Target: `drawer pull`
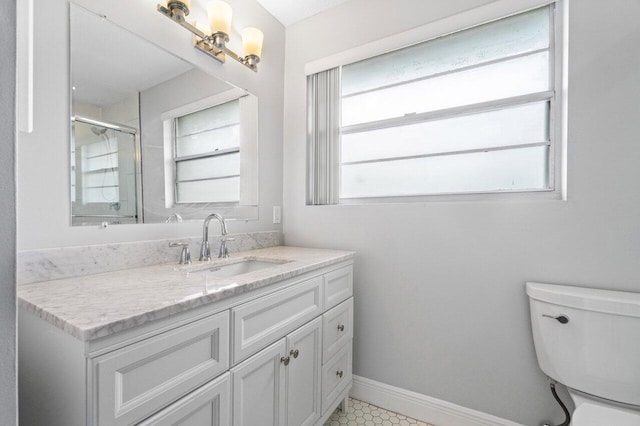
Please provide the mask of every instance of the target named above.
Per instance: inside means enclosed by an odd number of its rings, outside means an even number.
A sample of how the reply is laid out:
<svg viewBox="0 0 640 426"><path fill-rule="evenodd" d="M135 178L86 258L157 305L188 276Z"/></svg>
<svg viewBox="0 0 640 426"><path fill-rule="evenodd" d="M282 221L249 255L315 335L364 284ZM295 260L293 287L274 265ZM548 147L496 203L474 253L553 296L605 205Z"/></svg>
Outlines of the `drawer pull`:
<svg viewBox="0 0 640 426"><path fill-rule="evenodd" d="M338 370L336 373L336 375L340 378L344 377L343 376L343 372L342 370Z"/></svg>
<svg viewBox="0 0 640 426"><path fill-rule="evenodd" d="M281 363L282 363L286 366L288 366L290 362L290 357L287 356L285 359L285 357L281 357Z"/></svg>
<svg viewBox="0 0 640 426"><path fill-rule="evenodd" d="M299 350L297 349L290 351L290 355L295 359L296 358L298 358L299 354Z"/></svg>
<svg viewBox="0 0 640 426"><path fill-rule="evenodd" d="M341 324L337 326L337 329L342 332L344 331L345 327L345 326Z"/></svg>

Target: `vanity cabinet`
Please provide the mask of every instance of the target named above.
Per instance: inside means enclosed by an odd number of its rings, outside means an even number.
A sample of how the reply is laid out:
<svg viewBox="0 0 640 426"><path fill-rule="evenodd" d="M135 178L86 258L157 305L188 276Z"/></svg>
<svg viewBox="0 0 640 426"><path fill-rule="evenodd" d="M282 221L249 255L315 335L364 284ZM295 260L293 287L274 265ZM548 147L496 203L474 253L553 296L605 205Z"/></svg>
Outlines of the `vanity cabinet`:
<svg viewBox="0 0 640 426"><path fill-rule="evenodd" d="M49 424L72 426L188 425L193 426L318 426L324 423L338 405L346 401L351 384L351 353L353 329L352 261L344 261L337 264L309 271L199 307L96 339L83 341L22 309L20 313L21 387L21 426Z"/></svg>

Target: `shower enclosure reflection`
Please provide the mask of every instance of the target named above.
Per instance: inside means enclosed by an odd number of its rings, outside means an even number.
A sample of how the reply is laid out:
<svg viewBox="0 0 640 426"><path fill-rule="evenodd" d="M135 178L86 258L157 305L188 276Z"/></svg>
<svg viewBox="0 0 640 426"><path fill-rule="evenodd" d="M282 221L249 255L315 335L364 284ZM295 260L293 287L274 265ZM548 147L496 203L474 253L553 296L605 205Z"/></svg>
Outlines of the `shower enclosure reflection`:
<svg viewBox="0 0 640 426"><path fill-rule="evenodd" d="M71 177L72 225L100 224L105 221L111 224L124 223L137 223L142 221L139 192L141 175L139 161L140 151L138 133L137 129L122 124L102 122L75 115L73 122L73 140L71 156Z"/></svg>

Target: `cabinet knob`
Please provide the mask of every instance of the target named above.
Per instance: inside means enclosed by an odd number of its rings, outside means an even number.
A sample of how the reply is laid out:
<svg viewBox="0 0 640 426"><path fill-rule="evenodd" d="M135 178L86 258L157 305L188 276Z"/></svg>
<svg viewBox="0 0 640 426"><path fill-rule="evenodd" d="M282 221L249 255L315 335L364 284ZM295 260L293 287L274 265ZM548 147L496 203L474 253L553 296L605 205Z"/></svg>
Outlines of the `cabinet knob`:
<svg viewBox="0 0 640 426"><path fill-rule="evenodd" d="M343 372L342 370L338 370L336 373L336 375L340 378L344 377L343 376Z"/></svg>
<svg viewBox="0 0 640 426"><path fill-rule="evenodd" d="M345 326L341 324L337 326L337 329L342 332L343 332L345 327L343 327Z"/></svg>
<svg viewBox="0 0 640 426"><path fill-rule="evenodd" d="M299 350L297 349L290 351L290 355L293 356L294 360L296 358L298 358L299 354Z"/></svg>
<svg viewBox="0 0 640 426"><path fill-rule="evenodd" d="M288 357L281 357L281 363L283 363L286 367L290 362L290 357L286 356Z"/></svg>

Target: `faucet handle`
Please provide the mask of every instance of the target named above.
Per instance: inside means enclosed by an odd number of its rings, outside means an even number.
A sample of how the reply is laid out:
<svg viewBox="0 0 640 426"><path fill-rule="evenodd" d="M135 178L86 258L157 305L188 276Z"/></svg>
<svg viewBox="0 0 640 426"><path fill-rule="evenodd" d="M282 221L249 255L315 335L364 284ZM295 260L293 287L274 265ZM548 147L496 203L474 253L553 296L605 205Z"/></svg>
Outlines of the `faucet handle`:
<svg viewBox="0 0 640 426"><path fill-rule="evenodd" d="M179 264L183 265L184 264L192 264L190 251L188 242L172 242L168 245L171 247L182 247L181 253L180 255Z"/></svg>
<svg viewBox="0 0 640 426"><path fill-rule="evenodd" d="M219 249L218 258L228 258L229 256L228 248L227 246L227 242L230 242L235 240L235 238L231 237L225 237L223 236L220 241L220 245Z"/></svg>

